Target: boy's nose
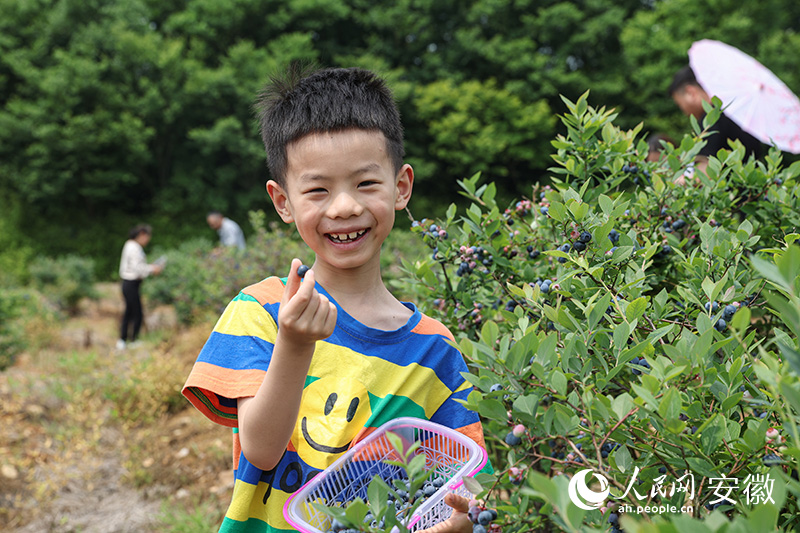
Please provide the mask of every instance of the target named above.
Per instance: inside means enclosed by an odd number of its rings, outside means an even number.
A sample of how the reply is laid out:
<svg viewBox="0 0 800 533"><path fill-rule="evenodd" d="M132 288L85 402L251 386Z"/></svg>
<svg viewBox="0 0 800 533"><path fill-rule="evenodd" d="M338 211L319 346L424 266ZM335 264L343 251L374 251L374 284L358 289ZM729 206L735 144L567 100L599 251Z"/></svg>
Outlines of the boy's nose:
<svg viewBox="0 0 800 533"><path fill-rule="evenodd" d="M331 218L348 218L354 216L359 216L363 211L363 207L350 193L343 192L336 195L329 207L327 215Z"/></svg>

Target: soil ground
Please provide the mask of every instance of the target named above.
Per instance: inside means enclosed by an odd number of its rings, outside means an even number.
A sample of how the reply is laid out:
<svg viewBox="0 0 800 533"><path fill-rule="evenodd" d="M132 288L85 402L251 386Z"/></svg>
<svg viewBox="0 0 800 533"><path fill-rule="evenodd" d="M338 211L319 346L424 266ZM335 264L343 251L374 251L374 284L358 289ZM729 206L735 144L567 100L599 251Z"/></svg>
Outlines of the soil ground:
<svg viewBox="0 0 800 533"><path fill-rule="evenodd" d="M17 357L15 365L0 374L0 531L18 533L69 532L102 533L154 531L215 531L231 494L230 431L206 420L179 395L180 387L212 326L178 327L170 308L150 309L140 345L121 352L114 350L122 302L117 284L100 284L98 300L83 301L77 313L57 323L42 325L43 346Z"/></svg>

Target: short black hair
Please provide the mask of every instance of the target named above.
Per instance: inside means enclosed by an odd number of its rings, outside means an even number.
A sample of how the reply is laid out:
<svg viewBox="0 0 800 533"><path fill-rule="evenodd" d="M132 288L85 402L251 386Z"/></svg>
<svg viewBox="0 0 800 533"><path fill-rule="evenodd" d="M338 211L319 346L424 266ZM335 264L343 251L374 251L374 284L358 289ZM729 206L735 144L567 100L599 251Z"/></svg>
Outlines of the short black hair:
<svg viewBox="0 0 800 533"><path fill-rule="evenodd" d="M137 238L140 234L144 233L148 235L152 235L152 228L149 224L140 223L133 227L129 232L128 237L132 240Z"/></svg>
<svg viewBox="0 0 800 533"><path fill-rule="evenodd" d="M257 98L255 108L267 157L268 168L273 178L284 187L287 168L286 148L288 144L309 134L343 131L352 128L371 131L381 131L386 138L388 154L396 172L402 166L405 153L403 143L403 129L398 108L391 92L384 80L371 71L359 68L334 68L318 69L293 63L283 75L272 77Z"/></svg>
<svg viewBox="0 0 800 533"><path fill-rule="evenodd" d="M676 93L682 90L689 85L700 86L690 65L686 65L675 74L671 83L668 88L668 93L671 98Z"/></svg>
<svg viewBox="0 0 800 533"><path fill-rule="evenodd" d="M207 213L206 218L210 217L211 216L223 216L221 212L216 210L212 210Z"/></svg>

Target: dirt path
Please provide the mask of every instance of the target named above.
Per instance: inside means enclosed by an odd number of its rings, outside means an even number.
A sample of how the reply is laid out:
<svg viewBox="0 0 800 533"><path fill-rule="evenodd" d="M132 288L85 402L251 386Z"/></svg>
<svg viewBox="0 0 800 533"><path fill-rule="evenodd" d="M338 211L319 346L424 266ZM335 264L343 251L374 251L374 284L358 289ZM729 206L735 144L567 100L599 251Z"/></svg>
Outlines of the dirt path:
<svg viewBox="0 0 800 533"><path fill-rule="evenodd" d="M120 353L113 350L121 304L116 284L100 285L101 299L83 304L78 315L44 327L41 334L50 337L44 348L20 356L14 366L0 375L0 530L19 533L70 532L214 531L232 489L229 431L209 423L176 394L209 330L207 325L189 329L179 329L169 308L151 310L141 346Z"/></svg>

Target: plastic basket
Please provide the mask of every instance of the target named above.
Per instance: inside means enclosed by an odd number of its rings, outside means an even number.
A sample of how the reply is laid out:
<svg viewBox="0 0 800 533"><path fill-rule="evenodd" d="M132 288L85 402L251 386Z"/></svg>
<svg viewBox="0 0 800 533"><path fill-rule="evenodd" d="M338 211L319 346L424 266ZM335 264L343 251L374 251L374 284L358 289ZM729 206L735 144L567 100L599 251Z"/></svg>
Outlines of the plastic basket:
<svg viewBox="0 0 800 533"><path fill-rule="evenodd" d="M329 506L344 506L357 498L367 501L367 487L374 476L378 475L391 485L391 480L404 477L404 469L386 462L399 460L398 456L386 435L391 432L399 436L407 448L416 441L420 443L417 453L426 456L426 469L436 471L432 476L444 479L444 484L433 495L426 499L409 519L407 526L411 532L427 528L449 518L452 510L443 500L448 491L470 498L471 494L463 484L463 477L474 474L486 464L487 458L485 450L471 439L453 429L421 419L404 417L393 420L381 426L294 493L284 506L284 517L298 531L306 533L328 533L332 521L329 516L313 507L313 501Z"/></svg>

